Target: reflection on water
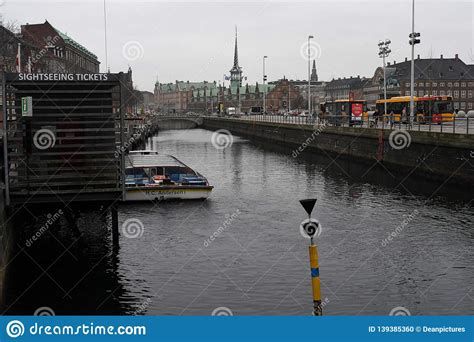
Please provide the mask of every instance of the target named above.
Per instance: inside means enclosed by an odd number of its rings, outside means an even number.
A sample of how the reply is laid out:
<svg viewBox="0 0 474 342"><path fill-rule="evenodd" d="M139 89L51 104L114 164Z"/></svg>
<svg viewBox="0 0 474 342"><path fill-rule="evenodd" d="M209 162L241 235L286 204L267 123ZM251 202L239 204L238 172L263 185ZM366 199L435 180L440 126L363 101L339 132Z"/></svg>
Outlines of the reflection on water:
<svg viewBox="0 0 474 342"><path fill-rule="evenodd" d="M216 188L208 201L128 204L119 208L119 224L130 218L140 219L144 227L142 236L134 239L121 236L119 248L113 249L110 237L110 218L96 208L82 208L78 216L78 228L82 236L70 230L64 216L28 248L23 242L43 224L47 214L56 208L42 207L15 216L15 228L26 227L16 242L25 250L15 256L7 268L3 307L10 314L31 314L39 307L50 307L58 314L88 314L209 315L216 307L227 307L236 315L306 315L311 313L311 294L308 268L307 241L301 237L298 227L305 214L297 201L302 198L318 197L315 213L324 226L318 242L325 314L387 315L393 307L404 306L413 314L473 314L474 250L472 195L461 189L442 187L419 178L386 172L379 166L360 164L330 157L300 156L295 160L291 155L291 149L257 144L235 137L233 145L225 150L216 150L210 142L211 132L198 129L185 131L165 131L149 141L150 148L172 154L207 177Z"/></svg>

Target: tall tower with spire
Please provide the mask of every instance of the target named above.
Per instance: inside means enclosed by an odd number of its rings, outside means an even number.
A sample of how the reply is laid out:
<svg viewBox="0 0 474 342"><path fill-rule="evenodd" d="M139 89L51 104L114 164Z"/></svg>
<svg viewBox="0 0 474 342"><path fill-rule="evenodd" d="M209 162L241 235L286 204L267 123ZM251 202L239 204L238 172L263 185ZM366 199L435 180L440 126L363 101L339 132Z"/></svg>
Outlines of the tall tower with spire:
<svg viewBox="0 0 474 342"><path fill-rule="evenodd" d="M316 67L315 60L313 60L313 64L310 78L311 82L316 82L318 81L318 77Z"/></svg>
<svg viewBox="0 0 474 342"><path fill-rule="evenodd" d="M237 88L241 86L242 80L242 69L239 65L238 58L238 53L237 32L237 27L235 27L235 38L234 59L234 63L232 69L230 70L231 80L231 86L232 88L236 87Z"/></svg>

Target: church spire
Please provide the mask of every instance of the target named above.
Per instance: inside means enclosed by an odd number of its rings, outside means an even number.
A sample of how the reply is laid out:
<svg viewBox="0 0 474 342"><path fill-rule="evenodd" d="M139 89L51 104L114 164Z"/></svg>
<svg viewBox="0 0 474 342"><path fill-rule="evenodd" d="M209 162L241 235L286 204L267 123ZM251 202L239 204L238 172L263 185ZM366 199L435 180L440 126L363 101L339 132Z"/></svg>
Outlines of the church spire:
<svg viewBox="0 0 474 342"><path fill-rule="evenodd" d="M234 61L232 69L230 70L231 78L231 86L232 88L236 87L240 87L242 82L242 70L238 62L238 53L237 32L237 25L235 28L235 40L234 57Z"/></svg>
<svg viewBox="0 0 474 342"><path fill-rule="evenodd" d="M234 63L233 67L235 68L239 68L238 57L238 51L237 34L237 26L235 26L235 40L234 57Z"/></svg>
<svg viewBox="0 0 474 342"><path fill-rule="evenodd" d="M318 77L316 67L315 60L313 60L313 64L312 68L311 77L310 75L311 82L316 82L318 81Z"/></svg>

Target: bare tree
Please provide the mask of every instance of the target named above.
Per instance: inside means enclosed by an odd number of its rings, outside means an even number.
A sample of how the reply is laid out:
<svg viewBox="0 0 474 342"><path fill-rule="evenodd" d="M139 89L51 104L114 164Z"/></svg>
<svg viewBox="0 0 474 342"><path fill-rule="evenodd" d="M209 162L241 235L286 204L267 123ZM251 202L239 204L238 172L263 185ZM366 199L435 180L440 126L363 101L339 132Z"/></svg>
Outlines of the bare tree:
<svg viewBox="0 0 474 342"><path fill-rule="evenodd" d="M17 21L16 20L14 21L9 21L5 23L1 22L3 23L0 24L8 30L15 34L15 35L21 33L21 28Z"/></svg>

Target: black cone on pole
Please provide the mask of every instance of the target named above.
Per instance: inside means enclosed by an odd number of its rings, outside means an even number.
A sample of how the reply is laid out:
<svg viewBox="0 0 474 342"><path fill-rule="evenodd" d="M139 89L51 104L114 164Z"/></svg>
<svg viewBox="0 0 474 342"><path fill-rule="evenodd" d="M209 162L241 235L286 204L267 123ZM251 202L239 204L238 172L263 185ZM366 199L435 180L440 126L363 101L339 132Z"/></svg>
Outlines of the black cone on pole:
<svg viewBox="0 0 474 342"><path fill-rule="evenodd" d="M300 202L303 207L308 214L310 217L313 210L316 203L317 199L302 199L304 200L300 200Z"/></svg>

